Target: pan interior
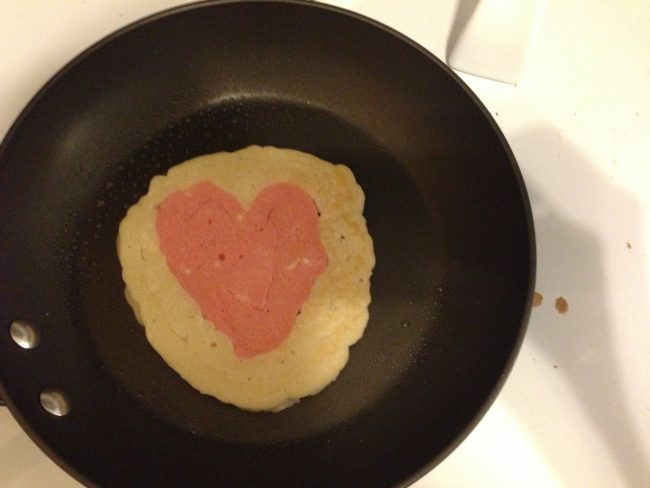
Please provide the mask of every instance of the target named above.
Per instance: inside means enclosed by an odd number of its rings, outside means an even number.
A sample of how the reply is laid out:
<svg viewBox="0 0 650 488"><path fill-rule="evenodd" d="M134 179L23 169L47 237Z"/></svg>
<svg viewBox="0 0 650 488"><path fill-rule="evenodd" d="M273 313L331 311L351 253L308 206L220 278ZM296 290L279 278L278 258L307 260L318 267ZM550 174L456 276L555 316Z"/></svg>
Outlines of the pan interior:
<svg viewBox="0 0 650 488"><path fill-rule="evenodd" d="M226 101L171 123L163 130L147 138L143 146L118 165L94 201L89 201L75 220L75 236L69 259L74 262L72 297L75 320L96 351L99 360L113 376L116 390L130 395L141 409L155 411L157 416L185 430L226 442L270 443L312 436L347 422L386 395L417 360L421 349L429 342L436 342L435 310L444 279L430 212L404 166L367 134L331 113L305 104L278 100L248 99ZM257 414L244 412L196 392L168 367L149 345L123 296L124 290L115 244L118 226L126 208L145 193L151 177L188 158L221 150L234 150L254 143L299 149L333 162L343 162L351 168L367 196L365 214L374 241L377 264L372 279L371 319L363 339L353 349L349 363L336 382L316 396L278 414Z"/></svg>

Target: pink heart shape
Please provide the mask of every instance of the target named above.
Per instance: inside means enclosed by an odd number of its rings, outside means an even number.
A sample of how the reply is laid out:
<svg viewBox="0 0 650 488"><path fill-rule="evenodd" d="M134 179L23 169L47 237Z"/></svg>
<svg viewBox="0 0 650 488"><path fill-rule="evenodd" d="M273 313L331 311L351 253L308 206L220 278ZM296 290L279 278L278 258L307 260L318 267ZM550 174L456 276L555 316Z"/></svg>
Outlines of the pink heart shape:
<svg viewBox="0 0 650 488"><path fill-rule="evenodd" d="M204 316L231 339L237 357L246 358L270 351L279 346L292 330L297 316L317 277L327 267L327 255L319 237L318 211L310 195L297 186L289 183L272 184L260 191L247 212L234 196L204 180L186 190L173 192L159 205L156 218L156 227L161 249L169 267L182 286L198 304Z"/></svg>

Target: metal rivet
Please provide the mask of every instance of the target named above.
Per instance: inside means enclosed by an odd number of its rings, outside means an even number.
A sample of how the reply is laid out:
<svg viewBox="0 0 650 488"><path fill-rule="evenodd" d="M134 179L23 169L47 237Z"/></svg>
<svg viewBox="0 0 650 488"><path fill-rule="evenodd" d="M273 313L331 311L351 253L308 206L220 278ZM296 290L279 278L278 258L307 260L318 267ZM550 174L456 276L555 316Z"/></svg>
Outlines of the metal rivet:
<svg viewBox="0 0 650 488"><path fill-rule="evenodd" d="M36 328L31 324L22 320L14 320L10 327L10 334L14 342L21 347L25 349L32 349L39 345L40 339L40 334Z"/></svg>
<svg viewBox="0 0 650 488"><path fill-rule="evenodd" d="M52 415L59 416L64 416L70 413L71 409L71 404L66 395L61 390L52 388L46 388L40 394L40 402L43 408Z"/></svg>

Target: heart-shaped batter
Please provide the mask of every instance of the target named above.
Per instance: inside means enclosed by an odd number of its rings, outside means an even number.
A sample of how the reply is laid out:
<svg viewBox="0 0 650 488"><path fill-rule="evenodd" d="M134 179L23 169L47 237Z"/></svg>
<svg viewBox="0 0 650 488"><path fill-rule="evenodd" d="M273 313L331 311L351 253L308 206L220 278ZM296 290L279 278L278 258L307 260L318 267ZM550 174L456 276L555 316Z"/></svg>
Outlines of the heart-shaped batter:
<svg viewBox="0 0 650 488"><path fill-rule="evenodd" d="M309 295L314 282L327 266L328 258L319 236L318 210L309 194L296 185L288 183L272 184L261 190L247 211L234 196L211 183L202 181L185 190L172 193L158 206L156 226L161 248L169 267L182 286L198 304L204 317L211 321L216 328L228 336L238 357L247 358L273 350L281 344L291 331L301 307Z"/></svg>

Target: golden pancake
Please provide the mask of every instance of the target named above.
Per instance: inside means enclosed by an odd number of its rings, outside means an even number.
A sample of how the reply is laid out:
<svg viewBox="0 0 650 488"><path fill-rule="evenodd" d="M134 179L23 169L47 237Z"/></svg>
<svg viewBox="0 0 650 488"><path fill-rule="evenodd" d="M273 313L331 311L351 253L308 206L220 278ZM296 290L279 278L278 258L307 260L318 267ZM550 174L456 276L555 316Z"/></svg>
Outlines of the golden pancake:
<svg viewBox="0 0 650 488"><path fill-rule="evenodd" d="M232 153L223 152L197 157L171 168L165 176L157 176L152 179L148 193L129 209L119 228L117 247L126 289L126 297L152 346L170 366L199 391L244 409L278 411L291 405L303 397L317 393L334 380L347 362L349 347L360 339L367 324L370 299L370 278L375 262L372 240L368 232L363 214L364 194L348 167L324 161L314 156L294 150L251 146ZM289 335L274 350L246 358L238 357L229 338L203 316L199 305L181 285L171 270L161 249L156 227L156 217L159 205L172 193L186 190L199 182L209 182L234 196L245 209L249 208L261 190L275 183L288 183L298 186L312 198L320 214L318 221L320 240L327 254L327 266L317 277Z"/></svg>

